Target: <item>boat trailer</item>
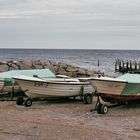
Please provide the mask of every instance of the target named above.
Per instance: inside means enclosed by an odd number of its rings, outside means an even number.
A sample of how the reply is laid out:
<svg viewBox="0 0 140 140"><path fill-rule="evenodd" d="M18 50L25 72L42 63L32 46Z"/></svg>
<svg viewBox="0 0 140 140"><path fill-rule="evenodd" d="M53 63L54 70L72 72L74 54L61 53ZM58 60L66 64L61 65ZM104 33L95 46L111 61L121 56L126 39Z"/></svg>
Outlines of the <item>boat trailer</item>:
<svg viewBox="0 0 140 140"><path fill-rule="evenodd" d="M96 103L95 108L90 110L90 112L95 111L97 111L98 114L107 114L109 109L109 108L116 107L121 105L123 104L116 103L118 104L110 105L109 105L101 103L100 99L101 101L101 93L99 93L95 92L94 95L97 96L97 100Z"/></svg>
<svg viewBox="0 0 140 140"><path fill-rule="evenodd" d="M97 111L98 114L106 114L108 111L108 106L106 104L102 104L100 100L100 98L101 98L99 93L95 92L94 94L97 96L97 100L96 103L95 108L90 110L92 112L93 111Z"/></svg>

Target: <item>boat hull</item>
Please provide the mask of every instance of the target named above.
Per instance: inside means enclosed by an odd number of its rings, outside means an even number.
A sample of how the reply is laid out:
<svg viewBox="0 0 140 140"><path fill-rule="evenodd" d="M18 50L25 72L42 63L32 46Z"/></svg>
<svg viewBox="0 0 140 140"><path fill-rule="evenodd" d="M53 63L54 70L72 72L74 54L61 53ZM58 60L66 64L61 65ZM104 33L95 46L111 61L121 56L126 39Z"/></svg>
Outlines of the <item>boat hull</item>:
<svg viewBox="0 0 140 140"><path fill-rule="evenodd" d="M19 84L21 87L23 91L27 91L24 93L30 98L52 98L57 97L55 98L64 97L73 97L81 95L82 89L81 87L84 87L84 91L83 94L89 93L93 93L93 91L94 91L92 86L86 82L85 85L83 82L82 84L75 82L67 83L69 82L50 82L36 81L24 80L20 79L16 79L16 80Z"/></svg>
<svg viewBox="0 0 140 140"><path fill-rule="evenodd" d="M100 95L103 101L108 102L112 102L110 103L117 102L125 102L123 103L128 102L139 101L140 100L140 96L136 95L120 95L106 94L101 93Z"/></svg>
<svg viewBox="0 0 140 140"><path fill-rule="evenodd" d="M97 79L94 79L90 80L91 85L95 88L96 92L101 93L112 95L120 95L122 92L126 84L125 82L120 82L112 81Z"/></svg>
<svg viewBox="0 0 140 140"><path fill-rule="evenodd" d="M112 102L116 101L120 102L133 101L140 100L140 84L130 83L126 82L114 80L115 81L111 80L99 79L101 78L97 79L90 79L91 86L92 85L95 89L97 94L101 96L100 97L105 101L108 102Z"/></svg>

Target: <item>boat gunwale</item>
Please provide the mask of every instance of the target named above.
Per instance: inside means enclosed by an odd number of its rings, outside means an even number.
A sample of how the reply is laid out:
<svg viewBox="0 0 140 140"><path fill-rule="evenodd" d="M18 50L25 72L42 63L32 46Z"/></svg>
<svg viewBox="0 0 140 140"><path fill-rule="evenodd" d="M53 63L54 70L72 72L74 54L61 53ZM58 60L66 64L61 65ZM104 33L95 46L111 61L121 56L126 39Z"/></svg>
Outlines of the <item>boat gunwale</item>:
<svg viewBox="0 0 140 140"><path fill-rule="evenodd" d="M73 82L66 81L60 82L62 81L58 82L60 81L45 81L40 79L38 80L29 79L28 81L28 79L14 78L12 79L24 81L35 82L39 82L51 84L58 84L62 85L60 84L65 85L90 85L90 83L86 82L80 82L74 81L76 82L72 81Z"/></svg>
<svg viewBox="0 0 140 140"><path fill-rule="evenodd" d="M93 79L89 79L89 81L105 81L110 82L123 83L130 83L127 81L120 81L118 80L119 81L115 80L102 79L95 79L91 78Z"/></svg>
<svg viewBox="0 0 140 140"><path fill-rule="evenodd" d="M91 80L97 81L95 80L100 81L115 82L121 83L132 84L140 84L140 82L134 82L122 81L115 81L114 79L114 81L102 79L89 79L89 81L93 81Z"/></svg>

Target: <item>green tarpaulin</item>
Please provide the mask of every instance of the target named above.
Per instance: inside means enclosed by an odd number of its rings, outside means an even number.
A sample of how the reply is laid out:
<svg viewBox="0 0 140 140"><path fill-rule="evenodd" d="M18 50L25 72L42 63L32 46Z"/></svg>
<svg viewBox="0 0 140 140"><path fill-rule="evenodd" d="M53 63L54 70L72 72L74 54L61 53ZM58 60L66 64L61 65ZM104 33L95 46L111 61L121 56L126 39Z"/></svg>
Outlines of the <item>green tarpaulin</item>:
<svg viewBox="0 0 140 140"><path fill-rule="evenodd" d="M24 75L26 76L30 76L34 77L32 76L45 77L56 77L55 74L48 69L37 69L33 70L14 70L0 73L0 78L5 80L5 85L8 86L13 85L11 84L15 83L14 79L11 78L14 76Z"/></svg>
<svg viewBox="0 0 140 140"><path fill-rule="evenodd" d="M140 93L140 74L125 74L121 76L116 79L126 80L127 82L122 92L123 95L127 95L125 94L130 95L137 95L135 94Z"/></svg>
<svg viewBox="0 0 140 140"><path fill-rule="evenodd" d="M125 80L129 83L140 83L140 74L131 74L127 73L129 74L125 74L115 79L118 79Z"/></svg>

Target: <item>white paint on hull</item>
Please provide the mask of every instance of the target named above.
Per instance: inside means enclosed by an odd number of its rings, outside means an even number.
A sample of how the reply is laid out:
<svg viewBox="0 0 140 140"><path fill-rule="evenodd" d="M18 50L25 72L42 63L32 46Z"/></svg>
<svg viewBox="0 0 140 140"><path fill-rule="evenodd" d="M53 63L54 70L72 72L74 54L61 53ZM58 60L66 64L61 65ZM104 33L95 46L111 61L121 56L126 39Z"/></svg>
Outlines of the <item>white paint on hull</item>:
<svg viewBox="0 0 140 140"><path fill-rule="evenodd" d="M93 86L98 93L111 94L120 95L122 92L126 84L125 82L120 82L114 81L116 82L112 81L114 82L110 81L100 80L93 79L91 80L90 81L91 85Z"/></svg>
<svg viewBox="0 0 140 140"><path fill-rule="evenodd" d="M94 91L93 87L89 84L88 85L86 81L85 84L80 84L76 82L69 83L67 82L58 82L54 83L56 82L50 83L52 82L46 83L48 82L42 82L44 83L43 86L36 85L35 82L36 81L24 80L20 79L16 79L19 84L24 91L28 90L26 91L28 92L25 92L26 95L31 98L37 98L41 97L39 98L54 97L68 97L77 96L81 94L81 88L83 85L84 89L84 93L82 94L89 93L93 93Z"/></svg>

